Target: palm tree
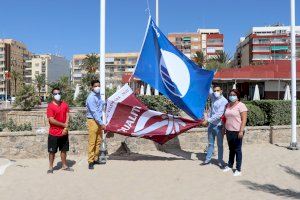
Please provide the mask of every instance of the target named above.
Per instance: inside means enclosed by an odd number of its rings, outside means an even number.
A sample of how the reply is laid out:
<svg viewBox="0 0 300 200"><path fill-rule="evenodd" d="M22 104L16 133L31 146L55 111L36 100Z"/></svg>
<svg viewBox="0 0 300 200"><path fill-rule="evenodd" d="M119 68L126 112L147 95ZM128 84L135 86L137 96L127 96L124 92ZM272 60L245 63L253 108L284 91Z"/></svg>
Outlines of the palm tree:
<svg viewBox="0 0 300 200"><path fill-rule="evenodd" d="M222 51L218 52L215 58L212 58L219 63L224 64L228 64L231 58L228 53L223 52L225 51Z"/></svg>
<svg viewBox="0 0 300 200"><path fill-rule="evenodd" d="M83 59L81 66L83 69L87 71L87 73L95 74L96 71L98 67L100 62L99 60L99 56L96 54L93 53L91 54L86 55L86 58Z"/></svg>
<svg viewBox="0 0 300 200"><path fill-rule="evenodd" d="M19 71L11 70L11 75L14 81L14 96L16 96L17 90L17 81L22 78L22 77L21 73L17 72Z"/></svg>
<svg viewBox="0 0 300 200"><path fill-rule="evenodd" d="M231 57L226 53L224 51L220 51L219 53L218 51L216 56L209 59L206 64L206 69L213 70L218 70L223 68L227 68L230 67L230 61Z"/></svg>
<svg viewBox="0 0 300 200"><path fill-rule="evenodd" d="M38 95L40 98L40 93L42 88L46 85L45 75L41 74L37 75L35 75L35 82L38 89Z"/></svg>
<svg viewBox="0 0 300 200"><path fill-rule="evenodd" d="M197 65L201 67L205 66L204 65L205 60L204 55L202 51L197 51L195 55L194 56L194 60Z"/></svg>

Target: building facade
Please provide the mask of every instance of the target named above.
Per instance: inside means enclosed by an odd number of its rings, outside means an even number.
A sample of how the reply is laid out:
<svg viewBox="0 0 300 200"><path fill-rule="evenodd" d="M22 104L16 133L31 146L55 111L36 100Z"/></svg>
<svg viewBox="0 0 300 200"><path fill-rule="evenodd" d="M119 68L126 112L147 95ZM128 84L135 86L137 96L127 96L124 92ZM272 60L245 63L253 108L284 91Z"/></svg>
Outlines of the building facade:
<svg viewBox="0 0 300 200"><path fill-rule="evenodd" d="M278 60L274 62L270 62L266 64L254 66L244 66L240 68L225 68L220 70L215 74L213 82L216 83L222 87L224 96L228 97L230 91L233 87L234 83L236 88L240 91L243 100L252 100L254 95L255 87L257 85L259 89L260 99L271 99L282 100L284 96L287 85L291 86L291 66L290 61L284 60ZM296 61L297 83L297 99L300 99L300 60Z"/></svg>
<svg viewBox="0 0 300 200"><path fill-rule="evenodd" d="M36 87L36 76L40 75L44 76L45 82L48 83L58 81L60 77L65 76L70 77L70 62L65 58L61 56L49 54L43 54L39 55L33 55L31 59L26 62L29 64L30 68L26 69L24 75L24 82L27 84L31 84L33 83ZM41 96L44 96L49 94L48 87L45 85L46 86L42 87L40 92ZM36 88L37 93L38 92L38 88Z"/></svg>
<svg viewBox="0 0 300 200"><path fill-rule="evenodd" d="M30 68L29 64L25 61L30 59L32 54L31 53L24 44L18 41L11 39L0 39L0 90L1 100L5 93L6 89L8 96L15 96L22 86L24 74L26 69ZM4 75L5 71L7 71L11 74L11 79L6 81Z"/></svg>
<svg viewBox="0 0 300 200"><path fill-rule="evenodd" d="M289 60L291 52L290 51L290 26L277 26L261 27L253 27L246 36L241 38L236 50L234 57L234 65L237 66L260 65L281 60ZM296 26L296 55L299 60L300 57L300 26Z"/></svg>
<svg viewBox="0 0 300 200"><path fill-rule="evenodd" d="M191 33L172 33L168 34L168 38L173 45L188 57L188 58L193 59L197 51L202 51L206 60L207 59L214 57L218 54L218 52L224 51L224 35L220 33L219 29L198 29L197 32Z"/></svg>
<svg viewBox="0 0 300 200"><path fill-rule="evenodd" d="M135 66L139 54L137 53L108 53L105 55L106 71L105 73L106 77L106 86L112 88L112 87L116 87L120 85L122 85L122 77L125 72L132 72ZM87 72L83 69L85 68L82 63L86 56L85 54L77 54L79 55L74 55L72 60L71 77L72 83L76 84L80 84L82 79L86 73ZM96 73L99 74L99 70L97 70Z"/></svg>

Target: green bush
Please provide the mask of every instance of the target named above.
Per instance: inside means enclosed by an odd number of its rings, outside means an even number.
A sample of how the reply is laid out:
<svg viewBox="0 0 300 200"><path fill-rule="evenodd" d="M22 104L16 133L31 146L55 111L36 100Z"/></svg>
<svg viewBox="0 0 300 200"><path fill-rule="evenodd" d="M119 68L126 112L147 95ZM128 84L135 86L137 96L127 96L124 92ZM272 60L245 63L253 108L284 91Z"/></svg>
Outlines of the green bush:
<svg viewBox="0 0 300 200"><path fill-rule="evenodd" d="M63 101L67 102L69 106L74 106L74 101L73 101L75 89L74 90L74 86L71 85L68 77L66 76L61 76L58 81L54 82L52 82L48 83L49 91L51 92L53 88L60 88L60 91L62 95L61 97ZM50 103L53 99L51 95L49 97L48 95L47 102Z"/></svg>
<svg viewBox="0 0 300 200"><path fill-rule="evenodd" d="M0 132L2 132L5 127L5 123L0 122Z"/></svg>
<svg viewBox="0 0 300 200"><path fill-rule="evenodd" d="M291 101L277 100L263 100L259 101L253 101L249 102L250 104L258 106L262 111L264 111L266 117L265 124L266 125L290 125L291 123ZM297 101L297 124L299 124L300 122L300 101Z"/></svg>
<svg viewBox="0 0 300 200"><path fill-rule="evenodd" d="M261 126L265 124L265 115L264 111L261 110L258 106L250 104L246 104L246 106L248 109L247 122L247 126Z"/></svg>
<svg viewBox="0 0 300 200"><path fill-rule="evenodd" d="M80 87L80 91L76 99L76 106L83 107L87 106L86 105L86 100L89 94L88 90L87 92L83 87Z"/></svg>
<svg viewBox="0 0 300 200"><path fill-rule="evenodd" d="M5 126L8 130L12 132L23 131L30 131L32 130L32 126L30 122L19 125L15 124L15 122L10 118L6 124L5 125Z"/></svg>
<svg viewBox="0 0 300 200"><path fill-rule="evenodd" d="M180 111L180 109L175 106L172 102L163 96L159 95L161 96L138 96L138 97L144 104L148 106L149 109L165 113L175 115L179 115Z"/></svg>
<svg viewBox="0 0 300 200"><path fill-rule="evenodd" d="M33 109L36 105L38 105L40 100L38 96L36 96L34 86L32 85L24 85L22 89L18 92L16 96L16 100L14 104L14 107L20 107L21 109L25 111L29 111Z"/></svg>
<svg viewBox="0 0 300 200"><path fill-rule="evenodd" d="M76 113L74 117L70 117L69 124L69 129L70 131L77 130L85 130L87 129L86 122L86 112L84 112L80 111Z"/></svg>

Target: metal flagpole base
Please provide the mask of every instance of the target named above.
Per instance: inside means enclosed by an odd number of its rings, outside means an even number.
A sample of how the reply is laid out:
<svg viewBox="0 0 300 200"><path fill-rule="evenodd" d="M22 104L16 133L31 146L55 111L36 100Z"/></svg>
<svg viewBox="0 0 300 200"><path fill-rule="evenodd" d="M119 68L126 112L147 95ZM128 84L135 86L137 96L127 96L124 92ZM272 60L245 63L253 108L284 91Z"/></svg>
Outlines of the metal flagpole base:
<svg viewBox="0 0 300 200"><path fill-rule="evenodd" d="M99 161L100 164L106 164L107 160L107 147L106 142L106 138L104 135L104 140L103 138L101 145L100 143L101 147L100 145Z"/></svg>
<svg viewBox="0 0 300 200"><path fill-rule="evenodd" d="M291 145L288 147L288 149L293 150L299 150L299 148L296 141L294 144L293 142L289 144Z"/></svg>

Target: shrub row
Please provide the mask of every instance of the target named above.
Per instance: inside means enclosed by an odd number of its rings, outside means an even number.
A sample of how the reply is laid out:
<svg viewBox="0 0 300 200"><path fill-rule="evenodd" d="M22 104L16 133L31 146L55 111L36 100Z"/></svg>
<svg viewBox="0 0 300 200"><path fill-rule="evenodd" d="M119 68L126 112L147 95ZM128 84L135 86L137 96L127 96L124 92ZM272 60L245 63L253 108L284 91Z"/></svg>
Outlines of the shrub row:
<svg viewBox="0 0 300 200"><path fill-rule="evenodd" d="M6 127L10 132L23 131L30 131L32 130L32 126L30 122L19 125L15 124L15 122L10 118L7 123L0 123L0 132L2 132Z"/></svg>
<svg viewBox="0 0 300 200"><path fill-rule="evenodd" d="M138 97L149 109L157 111L174 115L179 115L180 111L180 109L175 106L170 100L165 97L161 95L157 96L138 96Z"/></svg>
<svg viewBox="0 0 300 200"><path fill-rule="evenodd" d="M254 101L246 102L247 106L251 106L252 107L254 106L259 107L264 114L264 124L262 125L290 125L291 123L291 101L277 100L262 100L260 101ZM300 101L297 101L297 124L299 124L300 122ZM253 118L254 124L258 124L261 119L262 121L262 118ZM250 110L249 115L251 115L252 110L251 112Z"/></svg>

